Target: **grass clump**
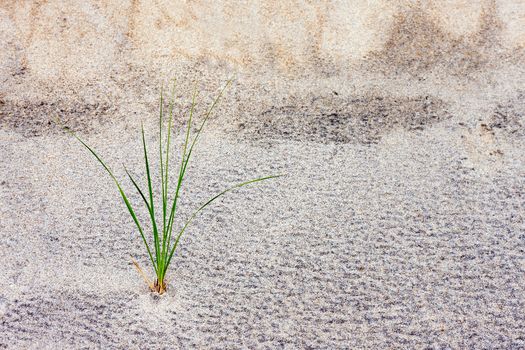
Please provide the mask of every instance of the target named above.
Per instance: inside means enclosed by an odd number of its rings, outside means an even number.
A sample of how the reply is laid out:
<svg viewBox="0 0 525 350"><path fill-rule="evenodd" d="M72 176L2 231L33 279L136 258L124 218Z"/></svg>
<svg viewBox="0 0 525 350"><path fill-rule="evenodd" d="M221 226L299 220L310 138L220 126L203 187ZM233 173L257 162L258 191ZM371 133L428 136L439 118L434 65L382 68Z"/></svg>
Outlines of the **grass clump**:
<svg viewBox="0 0 525 350"><path fill-rule="evenodd" d="M212 197L196 209L178 231L173 235L175 218L177 213L178 202L189 162L200 135L213 110L231 81L228 81L207 110L199 127L192 137L191 132L191 127L195 109L197 95L197 89L194 90L186 128L181 160L178 170L176 187L171 200L168 195L168 183L170 166L169 162L170 144L172 131L175 82L168 106L168 114L164 109L164 95L161 88L160 101L159 134L159 147L161 198L160 205L157 209L154 202L154 191L143 124L141 130L141 136L146 176L147 190L143 191L137 181L125 167L125 171L134 187L140 195L148 212L151 226L151 237L147 237L145 230L139 221L133 207L119 182L109 167L93 149L67 127L63 126L65 130L75 137L96 159L102 166L114 182L137 228L145 247L156 276L155 282L151 282L134 259L133 263L152 291L162 294L167 290L166 275L174 254L182 236L197 214L214 201L228 192L246 185L281 176L277 175L262 177L239 183L228 188ZM163 144L163 124L167 113L169 116L165 144ZM156 209L161 211L157 218Z"/></svg>

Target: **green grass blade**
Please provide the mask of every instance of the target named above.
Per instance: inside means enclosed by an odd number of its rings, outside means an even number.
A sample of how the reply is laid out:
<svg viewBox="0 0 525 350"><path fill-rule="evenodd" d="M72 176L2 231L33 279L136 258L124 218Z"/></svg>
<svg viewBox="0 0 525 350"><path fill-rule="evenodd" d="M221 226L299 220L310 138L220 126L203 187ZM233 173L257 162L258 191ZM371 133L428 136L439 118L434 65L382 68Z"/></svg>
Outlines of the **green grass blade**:
<svg viewBox="0 0 525 350"><path fill-rule="evenodd" d="M230 78L221 90L219 94L215 99L205 115L205 117L201 125L197 131L196 135L191 145L185 161L183 157L183 166L181 170L181 177L183 178L185 174L194 148L198 139L198 138L204 127L206 122L210 116L215 106L218 102L222 96L227 87L231 84L232 80ZM171 228L169 225L170 233L170 239L171 237Z"/></svg>
<svg viewBox="0 0 525 350"><path fill-rule="evenodd" d="M125 166L124 165L124 169L129 178L136 189L140 195L144 202L149 212L151 211L151 208L148 201L140 188L133 177L129 172Z"/></svg>
<svg viewBox="0 0 525 350"><path fill-rule="evenodd" d="M177 181L177 185L174 199L172 205L168 222L168 228L166 232L165 231L166 236L163 242L167 242L167 249L165 246L163 249L163 254L166 255L169 250L170 243L173 224L175 217L177 206L178 199L180 195L180 191L181 189L184 176L186 154L190 133L194 110L196 103L196 99L198 94L196 84L194 90L188 123L186 131L185 140L183 148L181 164L179 170L179 175Z"/></svg>
<svg viewBox="0 0 525 350"><path fill-rule="evenodd" d="M175 101L175 93L176 81L174 78L172 92L169 107L169 119L168 124L167 135L165 169L165 173L160 175L164 177L163 200L163 206L164 210L163 214L164 226L166 226L166 221L165 223L167 213L168 193L169 164L169 154L171 133L172 125L173 113L173 109ZM167 228L163 228L162 244L161 257L161 261L165 262L165 251L166 243L165 243L167 232ZM169 228L169 220L167 225Z"/></svg>
<svg viewBox="0 0 525 350"><path fill-rule="evenodd" d="M157 240L156 242L155 237L158 237L158 234L153 207L149 204L147 199L135 180L132 176L128 171L126 167L124 167L126 173L134 186L142 198L147 208L152 224L154 235L155 261L156 259L157 267L159 266L159 258Z"/></svg>
<svg viewBox="0 0 525 350"><path fill-rule="evenodd" d="M221 90L218 95L215 99L210 107L205 114L205 117L199 128L195 137L190 147L188 154L186 155L187 148L189 136L189 127L187 130L181 166L179 174L179 179L178 183L182 183L184 177L191 157L192 152L197 141L198 137L203 129L215 106L218 102L222 96L227 87L231 84L232 80L231 78ZM168 248L171 242L172 227L174 218L180 185L178 185L177 191L175 197L172 207L173 215L170 215L170 220L168 226L168 240ZM190 113L190 120L188 126L191 125L192 113ZM194 102L192 104L192 112L193 110ZM195 101L195 92L194 94L194 99Z"/></svg>
<svg viewBox="0 0 525 350"><path fill-rule="evenodd" d="M284 175L275 175L269 176L253 179L245 182L240 183L225 190L216 195L210 199L198 208L190 217L186 222L182 229L179 233L176 238L173 246L168 257L167 263L164 265L165 270L160 272L164 275L171 261L173 255L177 247L181 237L190 223L194 220L198 213L214 201L225 194L231 191L247 185L249 184L283 176Z"/></svg>
<svg viewBox="0 0 525 350"><path fill-rule="evenodd" d="M94 150L89 146L69 128L64 126L59 122L59 123L67 132L73 136L85 147L89 150L89 151L97 160L104 168L113 180L116 185L127 208L132 218L138 229L141 236L146 247L151 261L156 273L158 273L158 271L152 256L151 251L148 244L146 239L142 228L128 199L123 190L120 184L110 169Z"/></svg>
<svg viewBox="0 0 525 350"><path fill-rule="evenodd" d="M130 203L122 189L120 185L118 183L117 185L118 187L121 195L138 229L144 244L146 247L149 256L156 274L158 274L158 269L153 258L151 251L146 239L142 228L134 212Z"/></svg>
<svg viewBox="0 0 525 350"><path fill-rule="evenodd" d="M190 115L183 152L182 162L179 174L178 184L176 194L173 203L172 207L172 211L170 215L170 219L168 223L168 231L167 244L168 246L167 251L171 250L170 249L171 239L173 224L179 193L180 188L187 169L192 152L199 136L204 127L206 122L210 116L215 106L218 102L222 96L227 87L231 84L232 80L231 78L221 90L219 94L215 99L210 107L207 111L204 119L200 126L194 139L190 147L188 154L186 156L187 147L189 138L189 134L193 112L194 103L196 94L195 95L196 88L194 94L192 105L192 109Z"/></svg>
<svg viewBox="0 0 525 350"><path fill-rule="evenodd" d="M149 163L146 143L145 138L145 134L143 125L142 123L141 127L143 148L147 178L149 196L150 200L150 217L152 222L153 234L155 253L155 259L159 264L159 255L160 245L159 240L158 227L156 222L154 201L153 194L153 190L150 169Z"/></svg>
<svg viewBox="0 0 525 350"><path fill-rule="evenodd" d="M159 128L159 151L160 165L161 185L162 205L163 227L163 236L166 228L166 207L165 196L164 189L165 191L164 182L163 152L162 143L162 135L163 113L164 100L163 95L163 87L161 87L160 105Z"/></svg>
<svg viewBox="0 0 525 350"><path fill-rule="evenodd" d="M167 139L166 151L165 170L165 191L164 191L166 198L165 196L165 200L167 203L168 187L168 181L167 181L169 173L168 171L169 167L169 154L170 140L172 124L173 115L173 111L175 99L175 94L176 80L174 79L171 98L170 100L169 111L169 118L167 134L168 134Z"/></svg>
<svg viewBox="0 0 525 350"><path fill-rule="evenodd" d="M173 81L173 88L171 92L171 96L169 110L170 108L169 113L170 117L168 123L168 139L166 145L166 161L165 166L166 172L164 176L164 179L168 179L169 157L170 147L170 143L171 129L173 117L173 107L175 104L175 87L177 82L174 78ZM168 181L167 182L166 180L164 193L166 194L166 203L168 199Z"/></svg>

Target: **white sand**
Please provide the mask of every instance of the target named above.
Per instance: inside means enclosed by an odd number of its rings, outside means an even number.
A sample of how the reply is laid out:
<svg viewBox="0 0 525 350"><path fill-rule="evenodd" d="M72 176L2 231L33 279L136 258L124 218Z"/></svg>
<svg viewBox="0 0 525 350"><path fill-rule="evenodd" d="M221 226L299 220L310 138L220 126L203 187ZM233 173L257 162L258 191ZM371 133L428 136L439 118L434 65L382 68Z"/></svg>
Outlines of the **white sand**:
<svg viewBox="0 0 525 350"><path fill-rule="evenodd" d="M41 18L32 31L24 26L24 8L1 4L2 29L1 47L11 50L0 64L0 338L0 348L330 348L525 348L525 76L519 19L523 10L515 1L480 2L480 7L464 2L452 8L436 3L423 9L377 1L359 2L355 16L366 30L355 28L332 13L324 25L326 37L320 41L329 49L316 54L298 28L259 23L235 44L218 40L208 51L205 28L226 26L216 12L205 12L180 33L156 20L162 11L152 5L151 17L133 17L139 27L130 40L131 14L120 15L104 1L83 6L73 3L61 13L51 1L31 15ZM130 254L147 267L146 255L134 226L110 179L82 146L49 123L50 116L57 114L92 144L124 180L123 163L139 176L143 171L139 137L140 121L144 121L150 143L155 142L159 73L179 77L177 112L187 107L194 77L199 81L204 102L230 74L238 76L200 142L183 194L181 217L223 187L256 176L286 172L286 177L231 193L200 216L184 237L168 277L170 289L162 298L151 295L131 264ZM167 53L152 53L147 39L167 40L193 31L196 41L166 43ZM307 15L273 6L263 17L272 19L272 13L307 21ZM254 36L267 27L267 40L275 46L258 45ZM292 35L292 47L278 48L283 32ZM369 46L348 33L354 30L373 39ZM378 12L387 17L378 24L368 23ZM141 204L128 182L124 181L134 203ZM105 28L98 34L89 28L92 21ZM61 24L62 15L76 25ZM231 10L250 12L242 6ZM294 61L285 59L295 51Z"/></svg>

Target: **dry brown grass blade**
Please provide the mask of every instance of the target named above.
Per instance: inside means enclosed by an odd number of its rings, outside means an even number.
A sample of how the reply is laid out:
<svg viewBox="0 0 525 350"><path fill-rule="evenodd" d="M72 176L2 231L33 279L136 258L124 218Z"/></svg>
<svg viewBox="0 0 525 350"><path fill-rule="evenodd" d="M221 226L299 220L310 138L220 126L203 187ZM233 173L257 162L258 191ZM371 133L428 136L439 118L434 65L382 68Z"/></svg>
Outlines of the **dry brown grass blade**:
<svg viewBox="0 0 525 350"><path fill-rule="evenodd" d="M135 267L141 276L152 291L156 290L152 282L148 279L146 275L140 267L138 263L131 257L131 259Z"/></svg>

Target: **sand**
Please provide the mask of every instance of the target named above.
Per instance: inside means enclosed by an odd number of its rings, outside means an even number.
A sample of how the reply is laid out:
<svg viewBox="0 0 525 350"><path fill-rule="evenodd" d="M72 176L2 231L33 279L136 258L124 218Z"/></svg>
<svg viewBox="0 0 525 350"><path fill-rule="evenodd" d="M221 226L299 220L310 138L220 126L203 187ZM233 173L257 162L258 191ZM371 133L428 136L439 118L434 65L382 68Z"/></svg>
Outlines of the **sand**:
<svg viewBox="0 0 525 350"><path fill-rule="evenodd" d="M356 2L357 29L336 16L337 11L316 8L320 14L328 13L320 52L311 48L299 29L311 12L288 11L272 3L263 18L279 15L295 23L291 28L260 22L233 44L226 39L205 50L208 36L203 28L221 28L224 18L201 10L180 33L165 23L173 13L143 2L132 14L119 15L105 2L73 3L60 11L53 2L28 7L44 22L26 29L23 5L1 5L2 27L18 29L3 32L0 43L11 52L0 65L0 267L0 349L112 348L121 349L158 348L306 348L325 349L348 348L525 348L525 65L519 23L521 7L514 1L466 3L453 9L448 5L407 5L402 2ZM182 240L168 275L169 291L160 297L151 293L132 265L131 256L152 276L141 240L110 178L83 147L49 121L57 114L102 155L112 167L139 209L141 200L125 177L123 163L144 182L140 136L143 121L151 148L157 141L157 102L159 85L170 77L178 78L176 117L178 127L189 104L194 79L201 91L200 114L221 85L231 75L236 78L203 135L188 173L178 224L211 195L236 182L263 175L281 173L287 176L232 192L199 216ZM164 52L152 52L156 41L195 32L195 41L168 41ZM279 46L282 35L296 29L289 48ZM45 21L62 13L73 25ZM385 27L371 20L378 12L385 16ZM275 46L258 45L258 32ZM93 33L91 23L105 26L102 34ZM180 146L182 134L178 129L176 146ZM346 35L352 29L365 36ZM249 11L240 5L230 11ZM70 47L80 39L78 52ZM236 31L247 25L236 21ZM163 10L168 17L156 22ZM147 219L141 207L138 217Z"/></svg>
<svg viewBox="0 0 525 350"><path fill-rule="evenodd" d="M519 348L525 346L524 289L525 284L523 247L525 191L523 137L506 144L509 137L496 129L495 144L502 153L476 155L485 159L474 162L464 138L487 131L463 128L453 118L421 130L394 129L375 144L324 142L278 138L251 141L246 134L206 132L188 177L188 188L183 192L185 208L194 207L223 186L251 177L284 172L288 176L231 194L202 215L184 238L169 275L170 291L159 299L150 293L130 263L130 254L147 266L140 240L112 183L86 151L71 138L58 134L27 138L14 131L1 130L2 167L1 252L2 275L0 341L6 347L88 347L119 348L170 347L329 348L352 347L492 347ZM86 140L99 150L122 178L121 162L139 174L143 172L138 131L139 119L131 117L123 123L101 128L94 134L85 134ZM152 117L146 127L152 136L156 127Z"/></svg>

